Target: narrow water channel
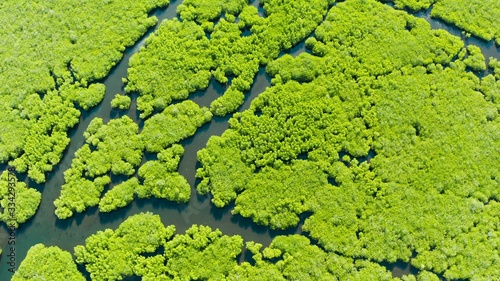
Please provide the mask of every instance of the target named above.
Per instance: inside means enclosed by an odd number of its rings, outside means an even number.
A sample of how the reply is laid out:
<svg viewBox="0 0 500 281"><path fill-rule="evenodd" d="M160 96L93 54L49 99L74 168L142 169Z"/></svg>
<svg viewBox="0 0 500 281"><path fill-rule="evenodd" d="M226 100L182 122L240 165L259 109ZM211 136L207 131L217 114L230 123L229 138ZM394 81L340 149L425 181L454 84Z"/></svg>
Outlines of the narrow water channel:
<svg viewBox="0 0 500 281"><path fill-rule="evenodd" d="M49 175L45 184L39 185L26 178L26 183L42 192L42 200L35 216L26 223L21 225L16 234L16 268L25 257L27 251L33 244L42 243L48 246L58 246L73 253L73 247L79 244L84 244L85 238L98 231L107 228L115 228L129 215L134 213L125 214L115 213L118 219L107 221L100 217L95 207L83 214L79 214L68 220L58 220L54 213L55 209L53 202L60 194L60 188L64 182L63 172L69 168L75 152L84 144L83 134L92 119L99 117L106 122L110 120L111 107L110 102L116 93L123 93L123 85L121 78L126 76L129 58L143 46L146 39L158 26L163 19L176 17L176 8L182 1L172 1L171 5L165 8L155 10L152 14L158 18L157 26L151 28L137 41L135 45L126 49L120 62L112 69L107 77L102 81L106 86L106 93L101 103L87 112L82 112L79 123L69 131L70 142L60 162ZM1 255L0 260L0 280L10 280L12 274L9 274L8 267L5 261L5 255ZM2 226L1 237L3 238L6 232L6 228ZM6 243L0 245L4 250L8 249Z"/></svg>
<svg viewBox="0 0 500 281"><path fill-rule="evenodd" d="M216 117L197 131L196 135L181 142L185 149L185 153L179 165L179 172L185 176L192 188L192 195L189 204L180 204L159 199L143 200L135 200L128 206L110 213L99 213L97 206L66 220L58 220L54 213L55 209L53 202L60 194L60 187L64 184L63 172L70 167L74 154L85 142L83 134L92 119L99 117L106 123L110 120L125 114L141 125L136 108L136 96L133 100L130 110L124 112L110 108L110 103L116 93L124 94L124 86L121 77L126 77L129 58L143 46L147 37L157 29L162 20L176 18L176 10L181 0L172 1L170 6L157 10L153 13L159 20L157 25L148 30L134 46L127 48L122 59L102 82L106 85L106 93L102 103L81 115L79 124L68 133L71 141L61 161L47 178L47 183L38 185L24 177L28 185L42 191L42 200L36 215L16 231L16 268L21 263L30 247L38 243L42 243L48 246L57 246L72 253L74 246L84 244L87 237L106 228L116 229L128 216L142 212L150 211L160 215L165 225L175 225L178 233L182 233L194 224L201 224L220 229L225 235L240 235L247 241L255 241L268 246L274 236L282 234L297 233L299 227L285 231L272 231L265 227L256 225L249 220L238 216L232 216L230 212L233 206L220 209L213 206L208 196L200 196L195 191L195 173L197 166L196 152L205 146L210 136L222 134L228 127L229 116L222 118ZM192 94L190 98L201 106L207 106L225 91L226 87L213 80L205 91ZM248 108L252 100L270 85L270 78L265 72L265 68L261 67L252 87L245 97L245 103L240 107L240 111ZM0 259L0 280L9 280L11 276L8 271L9 266L5 262L5 254ZM5 226L0 231L0 236L5 243L1 247L6 251L7 230ZM253 5L259 6L259 1L253 1ZM259 9L263 15L263 10Z"/></svg>
<svg viewBox="0 0 500 281"><path fill-rule="evenodd" d="M461 38L464 42L465 46L471 45L475 45L480 47L486 59L486 63L488 64L490 56L499 59L500 59L500 48L494 44L494 40L486 41L482 39L475 36L465 36L462 29L459 28L454 25L450 24L438 19L431 17L431 13L433 6L430 7L430 8L424 11L418 12L414 14L417 17L422 18L429 22L432 29L441 29L445 30L451 34Z"/></svg>
<svg viewBox="0 0 500 281"><path fill-rule="evenodd" d="M478 46L481 50L486 60L486 65L492 57L500 60L500 48L494 44L494 40L486 41L475 36L466 36L463 30L454 25L449 24L439 19L431 17L431 13L433 6L430 7L430 8L424 11L417 12L412 15L426 20L430 24L431 28L436 30L439 29L444 30L453 35L461 38L465 46L474 45ZM401 277L408 274L418 274L419 270L414 267L409 263L400 261L392 264L386 263L382 264L391 271L394 277ZM480 73L479 77L482 77L490 72L487 69L484 73ZM385 3L393 8L395 6L391 3ZM437 276L442 280L447 280L442 276Z"/></svg>
<svg viewBox="0 0 500 281"><path fill-rule="evenodd" d="M180 204L157 199L147 200L135 200L129 206L110 213L98 213L97 206L66 220L58 220L54 214L55 209L53 202L60 194L60 187L64 183L63 172L69 168L75 152L84 144L83 134L91 120L97 117L103 118L105 122L125 114L140 123L134 99L130 110L124 112L111 109L110 102L116 93L124 94L122 77L126 77L129 58L143 46L146 39L158 26L162 20L176 17L176 9L182 0L175 0L166 8L157 10L153 13L159 20L157 25L149 30L134 46L127 48L121 61L111 71L108 77L102 81L106 86L106 94L102 102L96 107L82 114L79 124L69 132L71 142L61 161L55 168L44 185L38 185L29 180L28 185L43 191L41 204L35 216L18 229L16 239L16 261L18 266L25 256L28 249L34 244L43 243L48 246L57 246L72 253L74 246L84 244L86 238L98 231L107 228L117 228L127 217L140 212L150 211L160 215L165 225L175 225L178 233L182 233L193 224L201 224L220 229L225 235L240 235L247 241L254 241L268 246L274 236L283 234L300 233L301 225L287 231L272 231L265 227L259 226L240 216L232 216L230 212L233 206L220 209L213 206L208 196L201 196L195 193L197 160L196 153L205 146L210 136L222 134L228 127L229 116L223 118L215 117L197 131L196 135L181 142L185 149L185 153L179 165L179 171L188 181L192 188L192 196L188 204ZM500 50L494 45L493 41L487 42L474 37L465 38L460 30L441 21L431 18L429 10L414 15L427 20L434 29L443 29L462 38L466 44L474 44L479 46L487 58L492 57L500 58ZM245 102L238 111L247 110L252 100L270 86L270 78L261 66L251 89L245 98ZM213 80L205 91L192 94L189 98L202 106L207 106L225 91L225 86ZM406 263L386 264L395 276L416 272ZM9 280L11 276L3 254L0 258L0 280ZM295 57L306 50L304 40L287 52ZM265 16L264 10L259 5L259 1L251 1L252 5L258 7L260 16ZM0 231L0 237L5 241L6 229L4 225ZM1 247L6 251L8 246L4 243Z"/></svg>

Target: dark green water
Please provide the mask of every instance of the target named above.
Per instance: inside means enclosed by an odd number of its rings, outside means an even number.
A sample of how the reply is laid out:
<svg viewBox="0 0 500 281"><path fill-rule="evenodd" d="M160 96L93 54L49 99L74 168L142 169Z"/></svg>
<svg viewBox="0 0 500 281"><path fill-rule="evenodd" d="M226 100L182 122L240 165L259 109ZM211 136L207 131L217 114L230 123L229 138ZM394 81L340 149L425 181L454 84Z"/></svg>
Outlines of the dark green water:
<svg viewBox="0 0 500 281"><path fill-rule="evenodd" d="M50 246L54 245L73 253L73 247L84 243L86 237L106 228L115 228L128 217L139 212L151 211L160 215L165 225L175 225L178 232L183 232L193 224L202 224L217 228L227 235L240 235L247 241L252 240L268 246L274 236L282 234L300 233L301 224L296 228L285 231L271 231L265 227L257 226L249 220L238 216L232 216L230 212L232 205L220 210L212 205L209 197L197 195L194 188L196 184L195 173L197 166L196 152L204 147L210 136L220 135L227 129L229 116L224 118L215 117L212 121L199 129L196 135L181 142L185 149L185 153L179 165L179 172L185 176L192 188L192 197L188 204L171 203L165 200L136 200L128 206L113 212L101 214L96 207L90 209L67 220L58 220L54 214L55 209L53 202L60 194L60 187L64 183L63 172L69 168L74 154L84 143L83 134L91 120L96 117L103 118L105 122L125 114L141 124L136 109L135 96L130 110L124 112L111 109L110 102L116 93L124 93L121 78L126 77L129 58L140 49L148 35L155 30L157 26L148 31L133 47L127 48L121 61L111 71L109 75L103 82L107 88L104 100L96 107L82 114L79 124L70 131L71 142L62 160L48 177L46 184L38 185L26 179L29 186L34 187L43 192L40 206L35 216L18 229L16 237L16 262L18 266L32 245L40 243ZM486 42L474 37L464 38L459 29L429 17L430 10L415 15L429 20L432 28L441 28L463 38L466 44L474 44L480 46L486 57L495 57L500 59L500 50L491 42ZM225 91L226 87L213 81L205 91L192 94L190 98L201 106L207 106ZM240 111L247 109L253 99L270 86L270 79L261 67ZM8 249L6 244L7 232L4 225L0 231L0 245L5 252L0 258L0 280L10 280L11 274L7 271L6 256ZM181 0L173 1L168 8L157 10L154 14L160 20L176 17L176 9ZM406 263L384 264L397 276L416 272ZM304 40L286 53L296 56L306 51ZM258 7L259 1L254 1L250 4ZM264 15L264 10L259 7L259 14ZM148 160L151 155L146 155L144 161Z"/></svg>
<svg viewBox="0 0 500 281"><path fill-rule="evenodd" d="M437 19L431 17L432 5L428 10L416 13L415 16L422 18L426 20L430 23L432 29L441 29L445 30L451 34L461 38L464 42L466 46L471 45L476 45L480 47L486 59L486 63L488 64L490 56L499 59L500 59L500 49L495 44L493 40L489 41L486 41L477 37L473 36L468 37L462 34L462 30L457 27L453 25L448 24L441 20Z"/></svg>

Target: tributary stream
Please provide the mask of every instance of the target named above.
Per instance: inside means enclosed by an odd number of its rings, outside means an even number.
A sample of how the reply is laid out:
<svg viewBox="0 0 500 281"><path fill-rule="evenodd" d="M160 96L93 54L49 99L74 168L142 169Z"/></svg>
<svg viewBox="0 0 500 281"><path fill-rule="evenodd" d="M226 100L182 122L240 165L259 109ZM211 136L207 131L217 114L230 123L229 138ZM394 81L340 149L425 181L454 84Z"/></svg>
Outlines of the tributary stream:
<svg viewBox="0 0 500 281"><path fill-rule="evenodd" d="M268 246L274 236L284 234L299 233L304 217L298 227L285 231L272 231L265 227L259 226L240 216L231 216L231 206L221 209L211 205L209 196L199 196L195 190L195 173L197 166L196 152L205 147L210 136L222 134L228 127L229 116L224 118L214 117L212 121L199 129L195 135L181 142L185 149L185 153L179 165L179 172L186 177L192 188L192 195L188 204L180 204L158 199L142 200L136 199L128 206L109 213L99 213L97 207L92 208L67 220L60 220L55 217L53 201L60 195L60 187L64 184L63 172L69 168L75 152L84 144L83 134L91 120L97 117L102 118L105 123L114 118L126 114L142 126L136 110L135 95L129 111L111 110L110 102L116 93L124 93L122 77L126 77L129 59L134 53L138 52L148 36L155 31L162 20L176 18L176 10L181 0L171 1L171 6L157 10L153 13L159 20L158 24L147 32L134 46L127 48L121 61L113 68L108 76L103 82L106 86L106 94L102 102L94 108L82 114L79 124L68 133L72 140L61 161L55 168L44 185L38 185L26 179L28 185L42 191L42 200L36 215L18 229L16 236L16 268L21 263L30 247L38 243L42 243L48 246L57 246L72 253L74 246L84 244L87 237L106 228L116 229L127 217L142 212L150 211L160 215L165 225L175 225L178 233L182 233L193 224L200 224L220 229L225 235L240 235L247 241L254 241ZM466 44L474 44L480 46L486 57L492 56L500 59L500 50L491 42L486 42L474 37L465 38L459 29L429 17L429 10L414 15L428 20L434 29L440 28L464 39ZM201 106L207 106L225 91L226 87L213 80L205 91L191 94L190 98ZM240 111L247 109L253 99L270 86L270 78L261 67ZM7 230L4 224L0 233L1 246L5 253L0 258L0 280L9 280L11 276L8 271L7 256L9 246L6 242ZM409 273L411 269L407 263L398 263L386 266L397 276ZM295 56L305 51L305 40L287 52ZM252 5L258 6L258 2L253 0ZM147 160L150 155L146 155L143 161ZM263 8L258 9L263 15Z"/></svg>

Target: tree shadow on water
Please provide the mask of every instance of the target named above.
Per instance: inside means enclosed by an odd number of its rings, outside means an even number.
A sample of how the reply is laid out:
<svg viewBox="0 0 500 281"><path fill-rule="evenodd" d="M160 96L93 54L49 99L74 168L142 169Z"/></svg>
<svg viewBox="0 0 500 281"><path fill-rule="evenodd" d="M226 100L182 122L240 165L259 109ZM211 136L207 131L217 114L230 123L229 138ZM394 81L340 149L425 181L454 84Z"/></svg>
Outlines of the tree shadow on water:
<svg viewBox="0 0 500 281"><path fill-rule="evenodd" d="M213 204L210 204L210 213L214 218L214 219L218 221L222 220L223 217L228 216L232 216L231 211L234 209L235 205L234 201L229 204L221 208L217 207Z"/></svg>
<svg viewBox="0 0 500 281"><path fill-rule="evenodd" d="M254 259L253 258L253 253L249 251L246 247L243 247L242 251L236 258L237 261L240 266L243 262L247 262L253 266L255 266L256 263Z"/></svg>
<svg viewBox="0 0 500 281"><path fill-rule="evenodd" d="M404 274L405 275L411 274L416 276L419 272L419 270L411 265L409 262L399 261L393 263L383 262L379 264L387 268L387 270L391 272L393 276L393 277L397 277L401 278Z"/></svg>
<svg viewBox="0 0 500 281"><path fill-rule="evenodd" d="M84 276L85 280L90 281L92 280L89 272L86 270L85 265L81 264L77 264L77 270Z"/></svg>
<svg viewBox="0 0 500 281"><path fill-rule="evenodd" d="M151 198L145 199L138 198L134 198L132 208L136 208L142 211L147 211L149 208L152 211L160 213L163 210L175 210L180 213L185 211L188 206L188 203L181 203L170 201L166 199L160 199L152 197Z"/></svg>
<svg viewBox="0 0 500 281"><path fill-rule="evenodd" d="M71 227L75 222L77 226L81 224L86 217L94 217L97 211L97 207L91 207L81 213L75 213L72 217L65 219L56 219L55 224L56 228L57 228L61 230L66 230Z"/></svg>

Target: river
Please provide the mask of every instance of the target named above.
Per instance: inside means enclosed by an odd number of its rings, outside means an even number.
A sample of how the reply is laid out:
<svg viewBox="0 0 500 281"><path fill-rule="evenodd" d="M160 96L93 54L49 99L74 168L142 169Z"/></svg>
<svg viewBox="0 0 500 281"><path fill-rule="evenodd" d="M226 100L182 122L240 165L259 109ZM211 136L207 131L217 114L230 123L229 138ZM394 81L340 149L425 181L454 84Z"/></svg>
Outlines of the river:
<svg viewBox="0 0 500 281"><path fill-rule="evenodd" d="M196 155L197 151L204 147L210 136L222 134L228 127L229 116L224 118L216 117L199 129L195 135L181 142L186 151L179 165L179 172L185 176L192 188L192 196L188 204L180 204L157 199L147 200L136 200L126 207L110 213L99 213L97 207L92 208L67 220L58 220L54 214L55 209L53 202L60 194L60 187L64 183L63 172L69 168L75 152L84 144L83 134L92 119L98 117L103 118L105 122L126 114L142 126L142 122L139 120L134 95L131 108L127 111L111 110L110 102L116 93L124 93L121 77L126 77L129 58L143 46L146 39L156 29L162 20L176 17L176 9L182 0L172 1L168 8L158 9L153 14L159 18L158 24L150 29L135 45L126 49L122 59L110 72L109 76L102 81L106 86L106 94L102 102L93 109L82 113L79 124L69 132L71 141L61 161L49 176L45 184L39 185L26 179L29 186L34 187L43 192L40 206L34 217L18 229L16 237L16 262L18 266L25 256L28 249L34 244L42 243L48 246L54 245L73 253L74 246L84 244L87 237L106 228L114 229L128 217L141 212L150 211L160 215L165 225L175 225L178 233L182 233L193 224L201 224L220 229L225 235L240 235L247 241L253 241L268 245L276 235L295 233L300 233L301 225L307 215L302 216L301 223L295 228L285 231L273 231L265 227L259 226L240 216L232 216L230 212L232 205L222 209L211 206L209 196L199 196L195 191L195 172L198 165ZM433 28L441 28L463 38L466 44L476 44L481 48L486 57L495 57L500 59L500 51L492 42L485 42L475 37L465 38L459 29L429 17L430 10L415 15L428 20ZM207 106L225 91L225 87L213 79L205 91L191 94L189 98L201 106ZM261 67L251 89L245 98L245 102L238 111L248 109L250 102L270 85L270 78ZM6 227L2 226L0 236L4 253L0 258L0 280L10 280L6 258L9 249L6 243ZM397 276L416 271L407 264L398 263L396 264L384 264ZM294 56L306 51L304 40L287 52ZM146 154L143 161L155 157ZM259 7L259 14L264 15L263 9ZM258 1L253 1L252 5L258 6Z"/></svg>
<svg viewBox="0 0 500 281"><path fill-rule="evenodd" d="M22 176L28 185L42 191L42 200L35 216L18 228L16 235L16 267L24 259L29 248L34 244L42 243L48 246L57 246L72 253L75 246L84 244L87 237L106 228L116 229L128 216L142 212L150 211L160 215L165 225L175 225L178 233L182 233L193 224L201 224L220 229L225 235L240 235L247 241L255 241L268 246L274 236L282 234L297 233L300 227L285 231L272 231L265 227L256 225L249 219L230 215L231 206L221 209L211 206L209 196L199 196L195 191L195 173L197 162L196 152L205 146L210 136L222 134L228 127L229 115L223 118L215 117L197 131L196 135L181 142L185 149L185 153L179 165L179 172L186 177L192 188L192 195L188 204L180 204L159 199L145 200L134 200L132 204L110 213L100 213L96 206L65 220L58 220L54 213L55 209L53 202L60 194L60 187L64 184L63 172L69 168L75 152L85 143L83 135L92 118L101 117L105 123L124 114L126 114L143 127L136 110L136 96L133 100L130 110L124 112L110 108L110 103L116 93L124 93L122 77L126 77L129 58L139 50L149 35L156 30L162 20L176 18L176 8L182 1L171 1L170 6L157 10L153 13L159 20L157 25L149 29L135 45L126 49L122 59L102 82L106 85L106 95L99 105L81 115L79 124L69 131L71 141L60 162L49 175L45 184L39 185ZM205 91L191 94L190 98L201 106L207 106L225 91L225 88L213 79ZM240 111L248 108L252 100L270 85L270 78L261 67L251 89L245 97L245 103L240 107ZM6 226L2 226L0 236L4 253L0 258L0 280L7 280L11 278L6 261L8 251ZM145 155L143 162L151 158L151 155ZM251 3L258 6L258 0ZM293 52L299 52L297 48Z"/></svg>
<svg viewBox="0 0 500 281"><path fill-rule="evenodd" d="M432 5L429 9L415 13L414 16L424 19L430 23L432 29L441 29L445 30L451 34L461 38L466 46L471 45L475 45L481 48L481 50L484 55L486 59L486 63L488 64L490 56L500 60L500 48L494 44L494 40L486 41L475 36L466 37L462 32L463 30L453 25L447 23L439 19L433 18L431 16L431 12L433 7Z"/></svg>

